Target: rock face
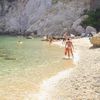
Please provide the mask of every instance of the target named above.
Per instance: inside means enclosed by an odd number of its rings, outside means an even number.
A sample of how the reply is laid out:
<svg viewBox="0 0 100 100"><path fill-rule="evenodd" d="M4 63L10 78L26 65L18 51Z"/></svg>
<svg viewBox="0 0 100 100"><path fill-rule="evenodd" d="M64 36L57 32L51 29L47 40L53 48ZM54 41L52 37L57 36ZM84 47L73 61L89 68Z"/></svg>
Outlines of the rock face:
<svg viewBox="0 0 100 100"><path fill-rule="evenodd" d="M72 29L76 30L76 29L81 23L84 19L89 18L87 17L89 16L85 15L81 17L80 18L73 22Z"/></svg>
<svg viewBox="0 0 100 100"><path fill-rule="evenodd" d="M88 18L88 15L83 15L85 16L82 16L74 22L73 23L72 27L70 28L74 30L74 32L78 34L79 35L84 36L86 34L83 35L84 32L85 34L85 29L81 26L81 22L85 19Z"/></svg>
<svg viewBox="0 0 100 100"><path fill-rule="evenodd" d="M90 7L92 10L100 8L100 0L91 0L90 5Z"/></svg>
<svg viewBox="0 0 100 100"><path fill-rule="evenodd" d="M62 34L62 32L66 31L70 32L72 24L73 24L73 22L80 18L80 16L86 8L87 10L88 8L89 7L84 5L85 1L83 2L79 0L78 1L76 0L71 0L73 1L66 0L67 2L68 3L59 2L53 6L47 11L43 17L41 17L38 21L31 25L31 27L29 27L28 31L33 31L34 29L39 31L40 34Z"/></svg>
<svg viewBox="0 0 100 100"><path fill-rule="evenodd" d="M95 46L99 46L100 48L100 31L99 33L90 38L90 42L94 45L93 46L97 47Z"/></svg>
<svg viewBox="0 0 100 100"><path fill-rule="evenodd" d="M29 26L30 28L30 25L38 20L41 15L42 17L42 15L51 5L51 0L1 0L0 3L0 23L1 21L0 27L0 31L3 32L18 32L22 34L24 32L28 29ZM3 30L2 28L3 26Z"/></svg>
<svg viewBox="0 0 100 100"><path fill-rule="evenodd" d="M84 19L88 18L88 15L85 15L81 17L74 22L73 23L73 24L71 28L78 34L83 36L83 33L85 33L84 36L86 35L86 36L91 33L93 34L97 32L95 28L91 26L87 26L85 30L81 25L81 23Z"/></svg>
<svg viewBox="0 0 100 100"><path fill-rule="evenodd" d="M81 35L83 33L85 33L85 29L81 26L80 25L76 28L76 32L77 32Z"/></svg>
<svg viewBox="0 0 100 100"><path fill-rule="evenodd" d="M52 0L0 0L0 34L2 33L19 34L23 34L26 32L32 32L37 31L39 35L44 34L62 34L60 33L64 31L65 27L67 31L70 31L71 25L72 27L73 22L80 18L81 14L85 11L83 10L89 9L90 5L90 0L83 0L85 1L79 0L59 0L57 1L61 1L56 4L52 5ZM67 2L62 2L65 1Z"/></svg>

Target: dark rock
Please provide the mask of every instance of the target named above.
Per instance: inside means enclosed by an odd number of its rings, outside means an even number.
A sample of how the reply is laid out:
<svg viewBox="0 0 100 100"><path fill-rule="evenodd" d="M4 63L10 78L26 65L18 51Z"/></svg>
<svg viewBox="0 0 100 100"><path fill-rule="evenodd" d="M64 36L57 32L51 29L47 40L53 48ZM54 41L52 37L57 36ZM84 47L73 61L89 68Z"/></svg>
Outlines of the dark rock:
<svg viewBox="0 0 100 100"><path fill-rule="evenodd" d="M31 36L27 36L26 39L33 39L33 37Z"/></svg>
<svg viewBox="0 0 100 100"><path fill-rule="evenodd" d="M4 54L0 54L0 57L6 57L8 55Z"/></svg>
<svg viewBox="0 0 100 100"><path fill-rule="evenodd" d="M8 60L16 60L16 58L6 57L3 59Z"/></svg>

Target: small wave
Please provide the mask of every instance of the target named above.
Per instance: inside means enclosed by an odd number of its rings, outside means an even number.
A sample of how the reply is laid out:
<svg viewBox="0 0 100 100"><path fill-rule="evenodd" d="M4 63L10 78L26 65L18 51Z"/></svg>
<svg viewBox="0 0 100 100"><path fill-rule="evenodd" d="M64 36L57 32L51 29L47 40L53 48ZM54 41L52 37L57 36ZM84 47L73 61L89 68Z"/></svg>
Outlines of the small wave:
<svg viewBox="0 0 100 100"><path fill-rule="evenodd" d="M56 75L47 80L43 81L41 85L40 86L40 91L37 93L30 93L32 92L27 93L29 92L25 93L25 95L24 100L52 100L50 96L51 95L50 92L51 90L52 92L53 88L54 90L60 79L61 80L63 78L69 77L70 76L72 71L74 70L72 69L68 69L70 70L67 70L60 72Z"/></svg>
<svg viewBox="0 0 100 100"><path fill-rule="evenodd" d="M74 70L72 69L71 69L64 71L60 72L55 76L54 76L51 78L47 80L43 81L43 82L40 87L42 88L40 88L39 99L37 100L47 100L47 98L49 98L48 100L50 100L50 95L49 93L48 95L48 91L50 91L54 89L58 83L60 79L61 80L63 78L69 77L70 76L72 71Z"/></svg>

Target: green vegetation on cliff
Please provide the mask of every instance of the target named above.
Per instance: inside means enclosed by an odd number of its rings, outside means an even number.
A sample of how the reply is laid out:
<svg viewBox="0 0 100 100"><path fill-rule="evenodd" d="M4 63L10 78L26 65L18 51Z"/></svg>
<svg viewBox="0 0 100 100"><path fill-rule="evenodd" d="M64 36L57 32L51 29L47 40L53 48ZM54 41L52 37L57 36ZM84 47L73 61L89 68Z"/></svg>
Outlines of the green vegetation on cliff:
<svg viewBox="0 0 100 100"><path fill-rule="evenodd" d="M87 26L91 26L97 29L97 31L100 31L100 9L96 9L95 11L90 11L86 13L89 17L82 22L82 26L86 27Z"/></svg>

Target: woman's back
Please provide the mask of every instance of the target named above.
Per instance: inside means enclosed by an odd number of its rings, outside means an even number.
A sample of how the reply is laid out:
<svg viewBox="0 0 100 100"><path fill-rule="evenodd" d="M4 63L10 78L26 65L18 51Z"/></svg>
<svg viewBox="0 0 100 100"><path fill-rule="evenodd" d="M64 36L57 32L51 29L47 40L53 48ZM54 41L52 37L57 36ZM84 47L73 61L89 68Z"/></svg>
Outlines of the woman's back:
<svg viewBox="0 0 100 100"><path fill-rule="evenodd" d="M72 46L72 42L68 40L66 43L66 47L71 48Z"/></svg>

